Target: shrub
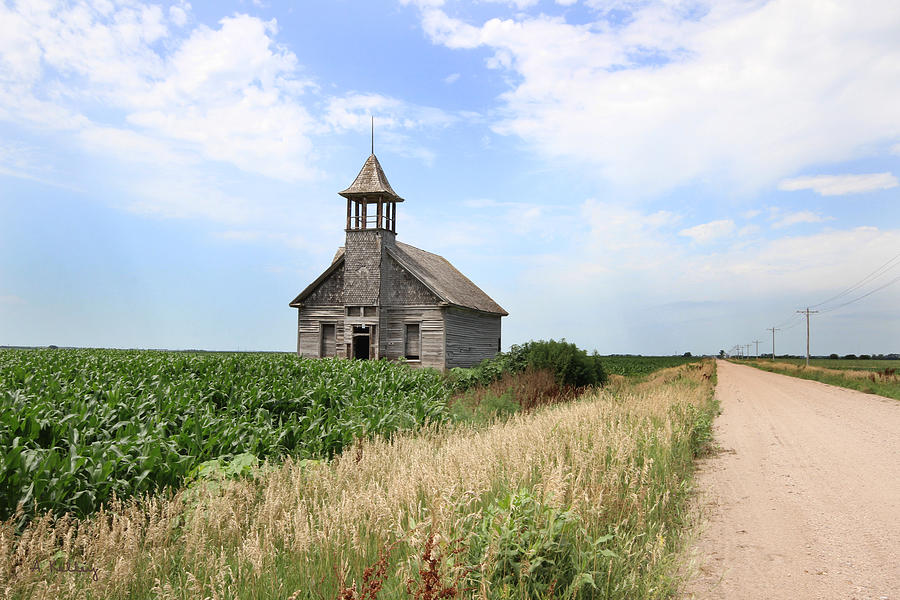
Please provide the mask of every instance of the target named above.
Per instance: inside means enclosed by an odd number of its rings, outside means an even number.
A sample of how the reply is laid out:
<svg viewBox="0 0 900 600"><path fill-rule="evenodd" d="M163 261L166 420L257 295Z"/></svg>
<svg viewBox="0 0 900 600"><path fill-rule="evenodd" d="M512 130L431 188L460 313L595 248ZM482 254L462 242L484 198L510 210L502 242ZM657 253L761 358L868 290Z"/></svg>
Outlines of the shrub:
<svg viewBox="0 0 900 600"><path fill-rule="evenodd" d="M476 367L467 369L459 368L451 369L449 380L451 388L458 393L476 386L487 386L500 379L507 373L517 374L529 369L536 371L545 370L551 371L555 377L559 386L576 387L603 385L608 378L601 362L601 358L596 352L590 355L584 350L580 349L573 343L563 341L531 341L521 345L513 345L509 352L497 354L494 358L485 360Z"/></svg>
<svg viewBox="0 0 900 600"><path fill-rule="evenodd" d="M574 343L569 343L564 340L558 341L553 340L547 341L528 342L522 347L528 366L537 369L549 369L554 372L559 384L577 387L600 385L606 382L606 374L602 366L600 357L595 353L589 356L586 351L578 348Z"/></svg>

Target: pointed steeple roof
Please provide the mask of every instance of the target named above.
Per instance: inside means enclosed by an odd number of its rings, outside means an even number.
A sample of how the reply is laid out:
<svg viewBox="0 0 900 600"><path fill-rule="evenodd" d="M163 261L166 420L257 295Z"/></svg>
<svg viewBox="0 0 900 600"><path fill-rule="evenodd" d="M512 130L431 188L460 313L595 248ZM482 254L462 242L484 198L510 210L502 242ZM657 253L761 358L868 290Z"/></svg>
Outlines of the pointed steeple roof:
<svg viewBox="0 0 900 600"><path fill-rule="evenodd" d="M403 202L403 199L392 189L384 172L376 156L372 153L367 159L353 183L346 189L338 193L347 198L359 196L374 196L381 195L389 197L390 200L396 202Z"/></svg>

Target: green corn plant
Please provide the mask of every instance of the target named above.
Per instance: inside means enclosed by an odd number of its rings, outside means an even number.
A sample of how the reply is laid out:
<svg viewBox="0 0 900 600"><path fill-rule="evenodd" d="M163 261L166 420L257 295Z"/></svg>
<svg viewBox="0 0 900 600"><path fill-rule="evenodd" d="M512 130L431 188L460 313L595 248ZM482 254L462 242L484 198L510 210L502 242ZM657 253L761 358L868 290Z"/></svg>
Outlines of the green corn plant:
<svg viewBox="0 0 900 600"><path fill-rule="evenodd" d="M439 373L381 361L312 360L288 354L179 353L173 352L70 349L9 350L0 350L0 447L6 449L0 465L0 521L19 514L19 525L43 510L82 516L95 510L113 494L123 497L180 485L191 470L206 461L220 459L227 462L245 453L263 459L290 455L310 459L333 457L359 437L380 436L448 419L448 392Z"/></svg>

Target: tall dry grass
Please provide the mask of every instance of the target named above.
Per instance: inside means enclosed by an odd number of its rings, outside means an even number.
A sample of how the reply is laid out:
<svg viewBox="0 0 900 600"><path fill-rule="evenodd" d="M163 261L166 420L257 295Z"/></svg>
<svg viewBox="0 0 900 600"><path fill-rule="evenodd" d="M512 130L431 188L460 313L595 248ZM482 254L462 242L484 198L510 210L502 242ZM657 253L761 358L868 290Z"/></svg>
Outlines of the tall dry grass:
<svg viewBox="0 0 900 600"><path fill-rule="evenodd" d="M605 563L592 565L604 571L606 597L663 597L674 589L672 561L677 549L692 461L701 427L712 412L713 362L664 370L635 386L623 381L583 399L516 416L491 426L422 431L358 444L330 462L293 461L261 467L252 477L184 490L172 496L113 503L84 521L46 516L34 519L20 536L15 534L11 520L0 527L0 587L6 598L337 598L341 582L362 581L365 567L377 563L390 547L390 565L379 584L383 598L403 598L408 581L417 577L426 543L465 539L499 497L524 489L546 505L573 511L580 519L587 539L612 535ZM498 591L485 583L465 593L466 597L497 597ZM502 592L519 598L515 589Z"/></svg>

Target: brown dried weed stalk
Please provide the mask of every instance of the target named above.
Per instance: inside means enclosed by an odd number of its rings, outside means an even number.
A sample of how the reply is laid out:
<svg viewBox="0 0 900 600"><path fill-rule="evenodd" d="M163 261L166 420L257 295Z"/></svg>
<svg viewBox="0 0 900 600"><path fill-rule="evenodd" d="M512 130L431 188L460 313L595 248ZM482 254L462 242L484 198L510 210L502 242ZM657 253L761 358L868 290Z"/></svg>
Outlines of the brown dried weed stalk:
<svg viewBox="0 0 900 600"><path fill-rule="evenodd" d="M442 548L435 541L435 533L432 531L426 540L422 556L423 567L417 571L421 578L418 582L410 578L407 582L407 595L416 600L440 600L456 598L462 593L474 588L460 588L460 584L475 568L457 568L457 573L447 585L444 579L451 577L443 563L450 557L463 553L467 549L462 545L462 538L450 542Z"/></svg>

